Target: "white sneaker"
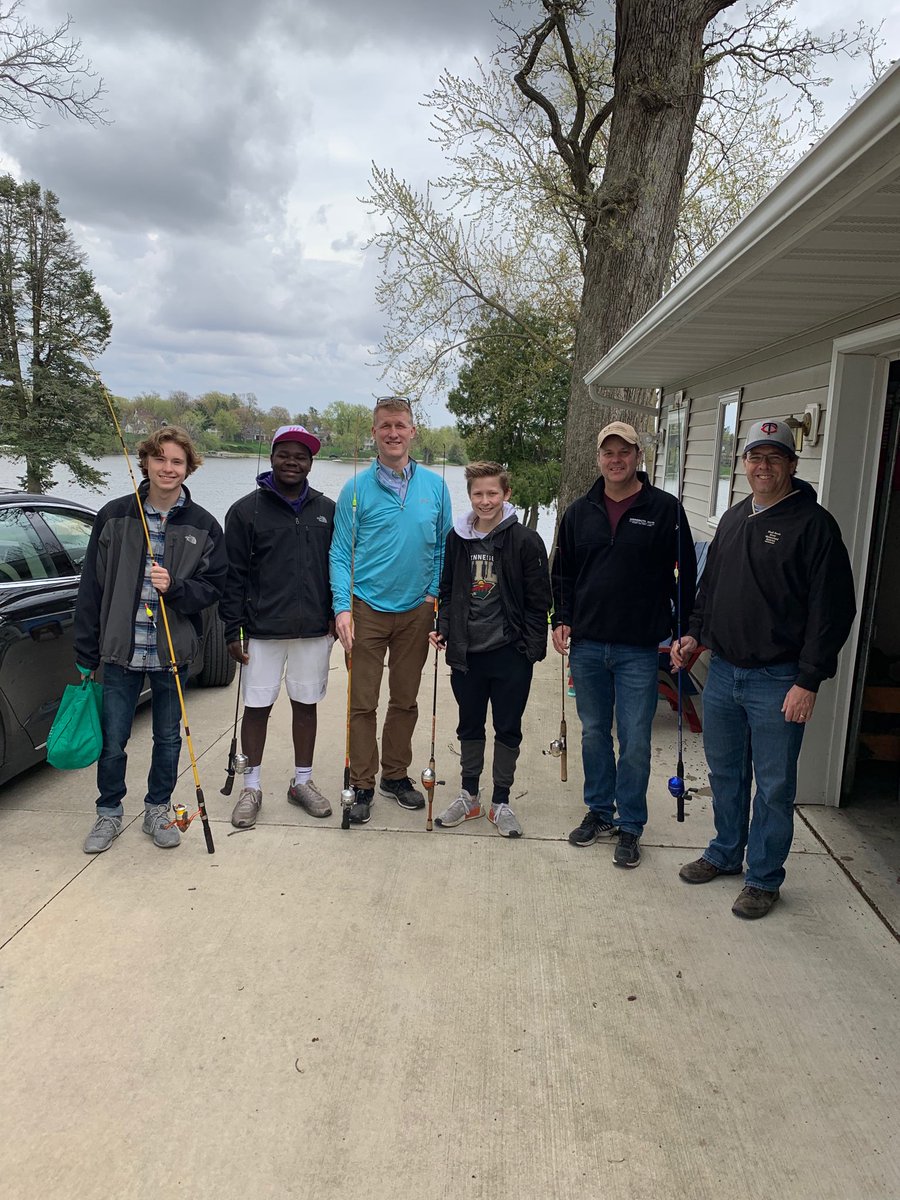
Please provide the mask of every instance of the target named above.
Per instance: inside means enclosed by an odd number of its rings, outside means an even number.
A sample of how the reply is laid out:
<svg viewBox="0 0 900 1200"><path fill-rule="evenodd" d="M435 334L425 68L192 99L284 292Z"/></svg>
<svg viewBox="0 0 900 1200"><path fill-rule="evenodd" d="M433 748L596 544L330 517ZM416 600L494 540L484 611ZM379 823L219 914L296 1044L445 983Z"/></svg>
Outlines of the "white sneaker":
<svg viewBox="0 0 900 1200"><path fill-rule="evenodd" d="M439 827L446 828L456 827L466 821L480 818L485 814L480 802L480 791L473 796L465 790L461 788L459 796L452 802L446 810L437 817L435 822Z"/></svg>
<svg viewBox="0 0 900 1200"><path fill-rule="evenodd" d="M522 836L522 828L518 820L507 803L492 804L489 814L489 819L496 827L501 836L512 838L518 838Z"/></svg>

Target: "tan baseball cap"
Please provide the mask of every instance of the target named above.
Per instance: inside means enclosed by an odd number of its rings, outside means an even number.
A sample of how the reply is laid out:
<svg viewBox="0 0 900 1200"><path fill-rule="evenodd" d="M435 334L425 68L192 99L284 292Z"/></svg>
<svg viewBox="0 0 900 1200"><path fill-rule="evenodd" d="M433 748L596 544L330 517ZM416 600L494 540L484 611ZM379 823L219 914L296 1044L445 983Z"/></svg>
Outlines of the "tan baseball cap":
<svg viewBox="0 0 900 1200"><path fill-rule="evenodd" d="M619 421L615 421L608 424L600 430L597 439L597 448L599 449L607 437L616 436L633 445L640 447L640 439L635 429L629 424Z"/></svg>

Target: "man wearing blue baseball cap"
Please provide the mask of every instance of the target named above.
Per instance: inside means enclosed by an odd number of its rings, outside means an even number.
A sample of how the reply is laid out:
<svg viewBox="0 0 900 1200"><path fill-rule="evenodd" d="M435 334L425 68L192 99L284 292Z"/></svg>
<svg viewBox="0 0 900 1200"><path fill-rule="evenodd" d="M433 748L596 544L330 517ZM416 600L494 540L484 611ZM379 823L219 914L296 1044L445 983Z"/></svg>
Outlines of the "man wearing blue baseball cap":
<svg viewBox="0 0 900 1200"><path fill-rule="evenodd" d="M749 920L764 917L779 898L792 837L798 759L805 725L811 719L820 683L836 674L838 654L849 634L855 613L854 587L849 559L835 519L817 503L814 488L796 477L797 460L792 431L784 421L769 419L751 425L743 451L743 464L752 494L723 515L711 546L687 636L672 644L672 664L679 669L701 641L713 651L703 699L704 745L712 786L715 836L700 859L682 866L679 877L690 884L708 883L718 876L742 874L746 849L745 887L731 909L736 916Z"/></svg>
<svg viewBox="0 0 900 1200"><path fill-rule="evenodd" d="M225 518L225 537L230 572L220 607L229 654L242 664L243 711L241 745L249 763L231 819L236 829L253 827L263 801L261 769L269 715L284 678L291 704L295 770L286 798L320 819L331 815L331 806L311 778L317 727L317 703L325 697L334 630L329 579L329 554L334 522L335 502L309 486L308 476L321 441L301 425L286 425L276 429L271 446L271 469L258 475L256 489L233 504Z"/></svg>

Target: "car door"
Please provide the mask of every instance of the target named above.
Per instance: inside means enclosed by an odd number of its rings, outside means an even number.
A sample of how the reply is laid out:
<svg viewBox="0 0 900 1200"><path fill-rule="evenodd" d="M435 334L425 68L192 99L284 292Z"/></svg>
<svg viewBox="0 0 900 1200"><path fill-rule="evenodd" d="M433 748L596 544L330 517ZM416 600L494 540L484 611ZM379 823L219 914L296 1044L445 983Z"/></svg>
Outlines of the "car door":
<svg viewBox="0 0 900 1200"><path fill-rule="evenodd" d="M36 749L44 744L66 683L77 681L74 663L74 609L78 586L78 572L59 540L45 537L40 516L25 506L5 505L0 508L0 687L6 707Z"/></svg>

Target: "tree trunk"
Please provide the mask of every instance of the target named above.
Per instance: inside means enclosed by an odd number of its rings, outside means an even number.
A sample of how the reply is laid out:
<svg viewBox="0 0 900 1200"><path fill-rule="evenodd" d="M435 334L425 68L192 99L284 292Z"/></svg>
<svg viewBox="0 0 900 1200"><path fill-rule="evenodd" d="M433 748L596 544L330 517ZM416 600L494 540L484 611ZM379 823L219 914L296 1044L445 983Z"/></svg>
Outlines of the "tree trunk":
<svg viewBox="0 0 900 1200"><path fill-rule="evenodd" d="M705 27L723 4L693 0L618 0L616 20L615 103L611 121L603 180L592 199L581 310L577 327L560 496L560 512L587 489L597 474L595 447L597 431L614 413L592 401L582 378L597 361L661 295L674 243L676 221L703 89L703 42ZM635 424L635 416L623 410L622 418ZM641 403L645 396L634 393L627 398Z"/></svg>

